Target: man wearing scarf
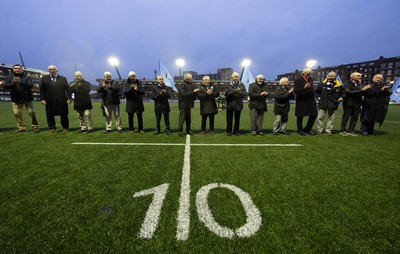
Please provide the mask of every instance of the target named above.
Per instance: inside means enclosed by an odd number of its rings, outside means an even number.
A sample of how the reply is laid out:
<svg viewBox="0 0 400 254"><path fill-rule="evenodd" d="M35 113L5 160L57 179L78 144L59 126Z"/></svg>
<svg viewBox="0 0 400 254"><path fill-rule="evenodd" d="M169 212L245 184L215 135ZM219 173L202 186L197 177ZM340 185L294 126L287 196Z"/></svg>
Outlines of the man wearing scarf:
<svg viewBox="0 0 400 254"><path fill-rule="evenodd" d="M342 84L336 80L337 74L334 72L329 72L326 77L322 84L319 85L315 91L318 101L318 109L317 134L323 134L323 124L325 116L328 115L328 120L326 128L326 134L330 136L332 135L332 131L334 123L335 116L335 112L338 107L339 103L343 100L342 95Z"/></svg>
<svg viewBox="0 0 400 254"><path fill-rule="evenodd" d="M33 106L33 95L31 90L33 87L33 83L30 77L26 76L22 69L22 66L18 64L13 65L12 73L6 78L4 88L10 90L10 94L11 98L14 115L16 119L18 127L17 133L24 132L26 131L26 127L23 119L23 115L22 111L25 104L31 121L33 131L38 134L39 130L38 123L36 116Z"/></svg>
<svg viewBox="0 0 400 254"><path fill-rule="evenodd" d="M301 77L294 81L294 89L296 96L295 114L297 118L297 131L299 135L304 136L307 134L312 135L316 134L312 129L314 123L317 116L317 109L314 91L313 82L311 75L312 71L310 68L305 68L302 73ZM308 115L308 120L306 125L303 129L303 118Z"/></svg>

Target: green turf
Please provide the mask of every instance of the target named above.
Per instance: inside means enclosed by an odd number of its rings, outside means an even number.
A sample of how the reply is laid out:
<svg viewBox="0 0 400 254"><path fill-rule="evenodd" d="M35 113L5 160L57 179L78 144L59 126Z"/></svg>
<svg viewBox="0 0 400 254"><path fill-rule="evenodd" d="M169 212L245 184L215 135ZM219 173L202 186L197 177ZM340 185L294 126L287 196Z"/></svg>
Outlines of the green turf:
<svg viewBox="0 0 400 254"><path fill-rule="evenodd" d="M73 145L72 142L177 143L184 144L186 139L177 135L177 103L171 103L171 135L153 135L155 120L152 103L145 103L144 124L146 134L128 135L126 107L122 105L124 133L102 134L105 123L97 103L93 112L95 133L79 133L78 120L70 105L70 133L48 134L44 110L40 104L35 104L41 132L35 135L29 128L27 133L15 134L16 125L10 103L0 103L1 178L0 185L0 249L2 253L294 253L400 253L400 175L398 150L400 138L400 107L391 105L386 121L375 136L342 137L338 133L342 110L337 111L334 136L299 136L293 132L290 136L272 135L273 111L266 112L265 124L266 136L251 136L249 129L249 112L246 104L241 121L242 137L229 137L225 135L225 111L220 111L216 118L217 135L200 135L200 120L198 103L192 113L192 128L196 134L191 137L191 143L223 144L256 143L302 144L302 147L241 147L191 146L190 205L190 235L186 241L176 241L176 232L184 152L185 146L101 146ZM261 214L262 224L257 234L247 238L222 238L209 231L199 219L196 207L196 194L202 187L212 183L223 183L233 185L248 193ZM216 222L235 230L247 222L245 212L236 194L226 189L218 188L209 192L208 203ZM133 198L132 194L166 183L170 184L162 208L159 224L152 239L142 240L138 235L153 196ZM292 109L289 119L289 130L295 131L295 119ZM25 121L29 122L25 111ZM59 127L59 117L55 119Z"/></svg>

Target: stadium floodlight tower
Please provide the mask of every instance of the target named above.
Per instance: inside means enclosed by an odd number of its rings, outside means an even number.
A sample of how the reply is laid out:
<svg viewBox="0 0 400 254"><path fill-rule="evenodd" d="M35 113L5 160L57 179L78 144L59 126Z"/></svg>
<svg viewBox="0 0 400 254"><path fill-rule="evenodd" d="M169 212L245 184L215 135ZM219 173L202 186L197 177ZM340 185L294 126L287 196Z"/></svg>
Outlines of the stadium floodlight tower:
<svg viewBox="0 0 400 254"><path fill-rule="evenodd" d="M249 67L251 64L251 60L249 59L244 59L241 63L242 68L243 66L242 71L240 77L241 80L244 73L245 69L245 68Z"/></svg>
<svg viewBox="0 0 400 254"><path fill-rule="evenodd" d="M119 79L122 80L122 78L118 69L119 62L118 58L114 57L110 57L109 59L108 57L108 61L110 65L114 66L117 72Z"/></svg>
<svg viewBox="0 0 400 254"><path fill-rule="evenodd" d="M311 70L315 65L316 67L317 61L313 59L312 59L310 61L309 59L306 63L306 67L310 68Z"/></svg>
<svg viewBox="0 0 400 254"><path fill-rule="evenodd" d="M177 59L176 60L176 65L178 66L179 70L179 76L182 77L182 68L185 64L185 60L181 58Z"/></svg>

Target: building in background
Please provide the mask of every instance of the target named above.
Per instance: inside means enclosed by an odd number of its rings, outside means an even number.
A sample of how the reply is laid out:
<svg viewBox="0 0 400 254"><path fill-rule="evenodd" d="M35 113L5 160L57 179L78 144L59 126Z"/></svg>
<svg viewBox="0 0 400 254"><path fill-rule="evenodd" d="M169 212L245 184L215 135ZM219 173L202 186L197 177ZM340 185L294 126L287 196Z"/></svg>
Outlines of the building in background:
<svg viewBox="0 0 400 254"><path fill-rule="evenodd" d="M374 74L382 74L386 83L394 83L400 76L400 57L392 57L386 58L382 56L379 59L361 62L351 63L334 66L324 67L319 66L315 69L313 69L313 78L316 84L320 83L326 76L330 71L336 72L341 78L344 83L350 78L350 74L354 72L358 72L362 73L362 84L364 85L370 83ZM295 80L296 78L300 77L302 70L295 70L295 72L287 73L278 75L276 80L280 80L281 78L286 77L291 81Z"/></svg>

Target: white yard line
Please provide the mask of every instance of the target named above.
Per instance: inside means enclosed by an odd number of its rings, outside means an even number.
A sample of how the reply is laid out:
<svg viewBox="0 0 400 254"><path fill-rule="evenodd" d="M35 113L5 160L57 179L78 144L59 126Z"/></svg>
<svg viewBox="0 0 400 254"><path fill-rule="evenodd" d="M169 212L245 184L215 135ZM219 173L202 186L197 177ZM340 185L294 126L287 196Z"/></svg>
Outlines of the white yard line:
<svg viewBox="0 0 400 254"><path fill-rule="evenodd" d="M178 143L108 143L86 142L74 142L71 144L76 145L101 145L122 146L185 146L188 144ZM204 144L198 143L200 144L190 144L190 146L230 146L249 147L300 147L303 145L301 144L208 144Z"/></svg>
<svg viewBox="0 0 400 254"><path fill-rule="evenodd" d="M187 240L189 236L190 214L190 144L190 135L186 135L186 140L184 156L184 160L182 177L181 184L181 190L179 202L179 206L177 220L177 231L176 236L177 240L181 240L183 241Z"/></svg>

